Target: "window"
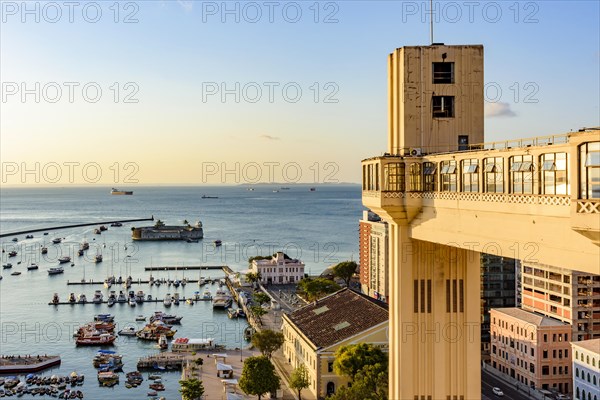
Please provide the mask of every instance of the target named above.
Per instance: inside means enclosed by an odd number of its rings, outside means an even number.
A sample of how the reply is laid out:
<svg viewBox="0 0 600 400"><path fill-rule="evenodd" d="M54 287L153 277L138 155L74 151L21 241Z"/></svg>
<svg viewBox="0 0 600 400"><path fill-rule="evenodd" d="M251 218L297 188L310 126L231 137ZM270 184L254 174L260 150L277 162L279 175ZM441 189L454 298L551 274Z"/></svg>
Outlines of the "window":
<svg viewBox="0 0 600 400"><path fill-rule="evenodd" d="M423 165L424 180L423 185L423 190L431 192L436 190L436 163L429 162L425 162Z"/></svg>
<svg viewBox="0 0 600 400"><path fill-rule="evenodd" d="M396 191L403 192L405 189L405 163L389 163L384 165L384 191Z"/></svg>
<svg viewBox="0 0 600 400"><path fill-rule="evenodd" d="M503 193L504 189L503 180L503 157L493 157L484 159L484 172L485 182L484 184L485 192L492 193Z"/></svg>
<svg viewBox="0 0 600 400"><path fill-rule="evenodd" d="M433 70L433 84L454 84L454 62L435 62L432 64Z"/></svg>
<svg viewBox="0 0 600 400"><path fill-rule="evenodd" d="M442 161L440 164L441 172L441 191L445 191L456 192L457 190L456 162L457 161Z"/></svg>
<svg viewBox="0 0 600 400"><path fill-rule="evenodd" d="M570 190L568 182L568 172L567 167L568 161L568 157L566 153L550 153L541 155L540 163L542 167L541 176L541 188L542 194L562 195L566 195L570 194Z"/></svg>
<svg viewBox="0 0 600 400"><path fill-rule="evenodd" d="M511 158L510 169L510 177L511 187L510 189L511 193L526 194L533 194L533 156L529 155L525 155L521 156L515 156Z"/></svg>
<svg viewBox="0 0 600 400"><path fill-rule="evenodd" d="M333 364L335 363L331 362L328 362L328 372L333 372Z"/></svg>
<svg viewBox="0 0 600 400"><path fill-rule="evenodd" d="M478 166L478 159L468 159L462 161L462 173L463 171L462 180L462 192L479 192Z"/></svg>
<svg viewBox="0 0 600 400"><path fill-rule="evenodd" d="M409 191L413 192L417 192L422 191L422 168L421 163L411 163L409 167Z"/></svg>
<svg viewBox="0 0 600 400"><path fill-rule="evenodd" d="M547 350L543 350L543 358L546 359L548 358L548 352Z"/></svg>
<svg viewBox="0 0 600 400"><path fill-rule="evenodd" d="M542 375L549 375L550 373L549 366L542 366Z"/></svg>
<svg viewBox="0 0 600 400"><path fill-rule="evenodd" d="M581 145L579 162L580 168L580 181L579 186L580 194L580 198L585 199L595 198L596 199L600 198L600 142L589 142Z"/></svg>
<svg viewBox="0 0 600 400"><path fill-rule="evenodd" d="M433 96L432 99L433 118L454 118L454 96Z"/></svg>

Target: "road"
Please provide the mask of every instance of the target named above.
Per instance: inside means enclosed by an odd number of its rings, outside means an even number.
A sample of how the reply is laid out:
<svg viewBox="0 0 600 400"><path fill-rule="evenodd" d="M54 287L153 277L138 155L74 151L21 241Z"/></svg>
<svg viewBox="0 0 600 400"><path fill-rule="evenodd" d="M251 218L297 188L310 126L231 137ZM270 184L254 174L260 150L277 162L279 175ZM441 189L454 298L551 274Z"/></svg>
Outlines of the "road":
<svg viewBox="0 0 600 400"><path fill-rule="evenodd" d="M481 373L482 397L483 400L493 400L497 399L514 400L529 400L530 398L527 394L517 390L515 387L497 378L486 371L482 369ZM492 389L494 387L499 387L504 393L504 397L499 397L493 394Z"/></svg>

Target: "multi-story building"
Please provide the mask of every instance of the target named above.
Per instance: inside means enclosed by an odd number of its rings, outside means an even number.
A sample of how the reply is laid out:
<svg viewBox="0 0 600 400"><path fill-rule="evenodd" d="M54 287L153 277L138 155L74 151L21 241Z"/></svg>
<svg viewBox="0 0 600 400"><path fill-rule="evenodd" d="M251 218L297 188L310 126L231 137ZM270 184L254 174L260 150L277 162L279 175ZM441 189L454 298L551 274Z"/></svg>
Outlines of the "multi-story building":
<svg viewBox="0 0 600 400"><path fill-rule="evenodd" d="M571 338L571 328L568 324L518 308L491 309L491 365L499 371L524 384L536 389L554 389L567 395L572 389L571 360L570 342Z"/></svg>
<svg viewBox="0 0 600 400"><path fill-rule="evenodd" d="M514 259L488 254L481 254L481 338L482 360L488 363L489 359L491 345L490 334L490 308L516 307L516 284L515 271L516 265Z"/></svg>
<svg viewBox="0 0 600 400"><path fill-rule="evenodd" d="M359 221L359 242L360 276L361 290L365 293L372 297L382 301L389 301L388 282L388 225L381 218L371 211L363 211L363 219Z"/></svg>
<svg viewBox="0 0 600 400"><path fill-rule="evenodd" d="M362 204L388 222L389 249L390 337L389 396L394 399L432 398L475 399L481 396L480 378L481 352L479 329L481 317L481 253L495 254L595 274L600 256L600 128L591 128L560 135L484 143L483 93L484 81L483 47L479 45L450 46L435 43L430 46L406 47L394 50L388 59L388 145L385 154L362 160ZM451 341L440 339L449 325L463 333ZM476 331L476 337L466 333Z"/></svg>
<svg viewBox="0 0 600 400"><path fill-rule="evenodd" d="M572 326L574 340L583 340L595 338L600 338L600 275L594 275L546 265L524 261L521 270L522 279L521 284L522 308L542 314L566 322Z"/></svg>
<svg viewBox="0 0 600 400"><path fill-rule="evenodd" d="M574 387L573 392L575 400L600 400L600 339L590 339L592 340L579 341L571 343L572 350L573 364L572 368L573 372L573 383Z"/></svg>
<svg viewBox="0 0 600 400"><path fill-rule="evenodd" d="M388 306L364 294L345 288L284 316L282 328L285 340L282 353L294 369L303 363L307 369L310 383L308 389L315 398L321 399L334 393L341 385L348 385L349 379L334 373L333 366L336 351L342 346L360 343L369 343L379 347L384 351L388 351L387 327L388 323Z"/></svg>
<svg viewBox="0 0 600 400"><path fill-rule="evenodd" d="M264 284L286 284L299 282L304 276L304 270L305 264L301 261L297 259L292 259L282 252L278 252L271 257L266 259L256 259L252 260L252 265L251 270L255 273L260 273L261 278L260 282Z"/></svg>

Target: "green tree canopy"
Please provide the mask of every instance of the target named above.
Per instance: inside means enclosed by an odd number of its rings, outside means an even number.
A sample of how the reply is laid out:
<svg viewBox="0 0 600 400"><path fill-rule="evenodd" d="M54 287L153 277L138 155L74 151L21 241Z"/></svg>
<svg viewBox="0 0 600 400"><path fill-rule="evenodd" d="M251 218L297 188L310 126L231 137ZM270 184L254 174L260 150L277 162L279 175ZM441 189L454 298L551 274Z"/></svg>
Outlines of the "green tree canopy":
<svg viewBox="0 0 600 400"><path fill-rule="evenodd" d="M350 282L358 267L355 261L346 261L336 264L332 269L333 274L337 277L344 280L347 287L349 287Z"/></svg>
<svg viewBox="0 0 600 400"><path fill-rule="evenodd" d="M271 297L267 294L263 292L257 292L253 294L253 298L256 303L260 305L268 303L270 303L271 299Z"/></svg>
<svg viewBox="0 0 600 400"><path fill-rule="evenodd" d="M272 353L279 349L283 345L284 341L284 336L282 332L276 332L271 330L265 329L254 334L251 339L251 343L257 348L261 351L261 353L269 359L271 358Z"/></svg>
<svg viewBox="0 0 600 400"><path fill-rule="evenodd" d="M334 365L334 370L336 374L350 377L353 385L349 388L340 388L331 399L334 400L386 400L388 396L388 356L380 349L370 344L362 343L355 345L345 346L337 350Z"/></svg>
<svg viewBox="0 0 600 400"><path fill-rule="evenodd" d="M280 379L275 372L275 368L269 359L264 356L256 356L254 357L250 357L245 360L241 376L239 382L239 386L246 394L259 396L257 397L260 400L264 394L270 393L276 391L280 386Z"/></svg>
<svg viewBox="0 0 600 400"><path fill-rule="evenodd" d="M256 317L261 324L262 324L262 320L261 317L266 314L268 313L268 311L264 309L259 305L254 305L250 307L250 309L251 313Z"/></svg>
<svg viewBox="0 0 600 400"><path fill-rule="evenodd" d="M304 364L300 364L292 373L290 380L290 388L296 390L297 390L299 400L302 400L301 395L302 390L308 388L310 384L308 372Z"/></svg>
<svg viewBox="0 0 600 400"><path fill-rule="evenodd" d="M254 283L260 281L261 277L261 276L260 272L250 272L246 274L246 281L250 283Z"/></svg>
<svg viewBox="0 0 600 400"><path fill-rule="evenodd" d="M322 297L328 294L338 291L341 287L339 285L331 280L324 278L303 278L298 284L299 287L308 301L312 301L317 300Z"/></svg>
<svg viewBox="0 0 600 400"><path fill-rule="evenodd" d="M334 365L333 365L335 373L339 375L344 375L354 379L357 373L367 365L374 365L378 363L387 366L388 360L387 354L380 349L368 343L357 343L359 344L344 346L336 351Z"/></svg>
<svg viewBox="0 0 600 400"><path fill-rule="evenodd" d="M180 380L179 383L181 387L179 391L182 395L183 400L200 400L202 395L204 394L204 389L202 381L195 378L191 378L184 380Z"/></svg>

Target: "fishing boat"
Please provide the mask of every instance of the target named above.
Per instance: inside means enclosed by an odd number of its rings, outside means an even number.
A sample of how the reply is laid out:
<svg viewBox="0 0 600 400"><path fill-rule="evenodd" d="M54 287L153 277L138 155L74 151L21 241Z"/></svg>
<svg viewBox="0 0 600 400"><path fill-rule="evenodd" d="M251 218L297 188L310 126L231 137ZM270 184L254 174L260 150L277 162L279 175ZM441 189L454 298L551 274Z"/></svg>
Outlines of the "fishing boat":
<svg viewBox="0 0 600 400"><path fill-rule="evenodd" d="M101 231L105 231L109 229L105 226L103 225L99 227L100 232Z"/></svg>
<svg viewBox="0 0 600 400"><path fill-rule="evenodd" d="M153 313L155 314L150 317L150 322L159 321L161 321L168 325L179 324L180 324L183 317L167 314L161 311L156 311Z"/></svg>
<svg viewBox="0 0 600 400"><path fill-rule="evenodd" d="M14 257L18 254L17 251L13 251L15 250L11 251L8 254L9 257Z"/></svg>
<svg viewBox="0 0 600 400"><path fill-rule="evenodd" d="M131 327L126 327L120 330L118 333L119 336L136 336L137 330L135 327L129 326Z"/></svg>
<svg viewBox="0 0 600 400"><path fill-rule="evenodd" d="M165 335L167 339L168 338L172 338L175 334L177 330L172 330L170 326L161 321L155 321L149 324L148 324L141 330L136 333L136 335L139 339L146 340L157 341L161 335Z"/></svg>
<svg viewBox="0 0 600 400"><path fill-rule="evenodd" d="M39 269L39 268L38 264L34 263L31 263L27 268L27 270L35 270Z"/></svg>
<svg viewBox="0 0 600 400"><path fill-rule="evenodd" d="M99 369L103 372L112 371L116 372L121 371L124 364L122 360L122 356L118 354L114 351L108 350L98 350L92 361L93 367Z"/></svg>
<svg viewBox="0 0 600 400"><path fill-rule="evenodd" d="M218 247L222 245L222 241L220 240L216 240L213 242L216 247Z"/></svg>
<svg viewBox="0 0 600 400"><path fill-rule="evenodd" d="M119 375L111 371L107 371L109 372L98 372L98 381L100 385L101 386L110 387L114 386L119 383Z"/></svg>
<svg viewBox="0 0 600 400"><path fill-rule="evenodd" d="M98 304L102 303L103 299L103 295L101 291L100 290L96 290L94 294L94 296L92 300L93 303Z"/></svg>
<svg viewBox="0 0 600 400"><path fill-rule="evenodd" d="M71 257L67 256L63 256L59 258L58 257L58 262L62 264L63 263L67 263L71 261Z"/></svg>
<svg viewBox="0 0 600 400"><path fill-rule="evenodd" d="M98 314L94 316L94 321L99 322L114 322L114 320L115 316L111 314Z"/></svg>
<svg viewBox="0 0 600 400"><path fill-rule="evenodd" d="M13 265L11 263L7 263L2 265L3 269L8 269L12 268Z"/></svg>
<svg viewBox="0 0 600 400"><path fill-rule="evenodd" d="M101 333L99 334L94 334L81 336L76 339L76 344L79 346L108 345L113 344L116 338L117 337L108 333Z"/></svg>
<svg viewBox="0 0 600 400"><path fill-rule="evenodd" d="M309 191L314 192L316 191L316 188L312 187L309 189Z"/></svg>
<svg viewBox="0 0 600 400"><path fill-rule="evenodd" d="M149 385L150 389L152 389L156 391L164 391L165 389L164 385L161 383L153 383Z"/></svg>
<svg viewBox="0 0 600 400"><path fill-rule="evenodd" d="M204 195L200 198L205 199L217 199L220 197L216 196L210 196Z"/></svg>
<svg viewBox="0 0 600 400"><path fill-rule="evenodd" d="M54 238L53 240L52 238L52 243L54 244L58 244L62 242L62 238Z"/></svg>
<svg viewBox="0 0 600 400"><path fill-rule="evenodd" d="M112 188L111 193L111 195L133 195L133 191L127 191L121 190L114 188Z"/></svg>
<svg viewBox="0 0 600 400"><path fill-rule="evenodd" d="M161 334L158 340L158 346L161 350L165 350L168 349L168 343L166 335L162 334Z"/></svg>
<svg viewBox="0 0 600 400"><path fill-rule="evenodd" d="M103 261L103 257L102 254L99 253L95 255L94 260L95 263L99 263Z"/></svg>
<svg viewBox="0 0 600 400"><path fill-rule="evenodd" d="M41 254L47 254L48 252L48 248L44 246L42 246L41 249Z"/></svg>
<svg viewBox="0 0 600 400"><path fill-rule="evenodd" d="M64 271L63 267L52 267L48 269L48 274L51 275L55 275L64 273Z"/></svg>
<svg viewBox="0 0 600 400"><path fill-rule="evenodd" d="M138 315L135 319L137 321L146 321L146 317L142 315Z"/></svg>

